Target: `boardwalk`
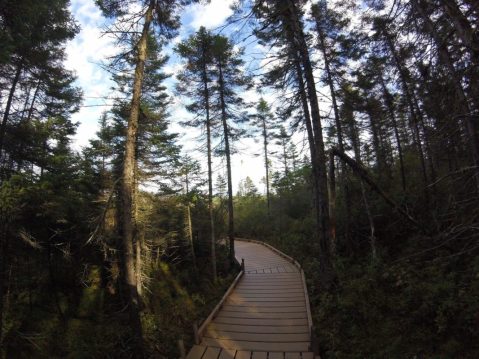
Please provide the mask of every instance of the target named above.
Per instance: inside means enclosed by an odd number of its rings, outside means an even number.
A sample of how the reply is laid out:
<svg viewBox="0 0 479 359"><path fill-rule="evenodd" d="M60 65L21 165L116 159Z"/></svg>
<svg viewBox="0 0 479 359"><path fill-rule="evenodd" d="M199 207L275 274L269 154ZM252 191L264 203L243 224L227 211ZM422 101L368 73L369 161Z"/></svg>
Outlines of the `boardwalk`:
<svg viewBox="0 0 479 359"><path fill-rule="evenodd" d="M237 240L235 247L237 260L245 259L245 272L234 289L227 297L219 311L203 330L200 344L194 346L186 358L189 359L312 359L310 336L311 321L308 309L307 294L304 287L302 275L298 267L271 249L261 244Z"/></svg>

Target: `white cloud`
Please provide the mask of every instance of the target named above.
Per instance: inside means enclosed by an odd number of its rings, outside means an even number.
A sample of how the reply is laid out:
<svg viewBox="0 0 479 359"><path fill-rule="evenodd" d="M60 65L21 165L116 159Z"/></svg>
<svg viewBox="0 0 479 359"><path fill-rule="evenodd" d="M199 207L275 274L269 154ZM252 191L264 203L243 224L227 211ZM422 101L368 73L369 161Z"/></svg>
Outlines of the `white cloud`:
<svg viewBox="0 0 479 359"><path fill-rule="evenodd" d="M100 10L95 4L93 0L72 0L70 10L81 27L80 33L68 44L66 49L67 59L65 63L66 68L75 71L78 77L77 83L84 91L84 101L79 112L72 116L72 120L80 123L77 133L74 139L74 144L77 149L88 144L88 140L94 137L98 127L97 123L101 113L109 107L104 105L112 102L101 99L109 95L112 82L108 73L98 65L107 58L115 54L116 50L113 39L102 35L101 28L106 20L102 15Z"/></svg>
<svg viewBox="0 0 479 359"><path fill-rule="evenodd" d="M224 22L233 12L230 7L234 2L234 0L211 0L211 2L205 5L197 4L191 7L188 11L192 15L191 26L197 30L202 26L206 27L207 29L211 29L220 25L224 23Z"/></svg>

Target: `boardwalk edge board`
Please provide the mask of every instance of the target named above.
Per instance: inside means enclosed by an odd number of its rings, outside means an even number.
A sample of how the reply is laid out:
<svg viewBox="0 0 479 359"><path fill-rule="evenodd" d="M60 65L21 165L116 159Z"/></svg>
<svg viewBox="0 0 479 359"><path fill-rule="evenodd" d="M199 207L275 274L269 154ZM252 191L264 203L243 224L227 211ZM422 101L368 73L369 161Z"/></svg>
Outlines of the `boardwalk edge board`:
<svg viewBox="0 0 479 359"><path fill-rule="evenodd" d="M244 274L244 269L241 269L241 270L238 274L233 282L225 293L220 301L215 307L208 317L204 320L198 330L198 336L201 338L202 334L210 323L216 316L221 308L235 288Z"/></svg>

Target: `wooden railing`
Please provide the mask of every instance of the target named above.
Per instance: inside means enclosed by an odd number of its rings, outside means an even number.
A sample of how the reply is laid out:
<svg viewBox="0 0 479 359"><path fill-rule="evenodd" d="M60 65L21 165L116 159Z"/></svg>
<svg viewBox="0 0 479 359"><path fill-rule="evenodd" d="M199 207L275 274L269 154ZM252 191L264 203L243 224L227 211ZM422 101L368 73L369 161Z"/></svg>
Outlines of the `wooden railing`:
<svg viewBox="0 0 479 359"><path fill-rule="evenodd" d="M235 258L236 263L240 266L240 271L221 299L206 319L202 321L199 329L197 323L193 323L193 327L194 337L195 344L200 345L201 337L208 325L215 317L219 311L222 307L227 298L238 284L241 278L244 274L244 260L242 259L241 263ZM180 350L180 359L186 359L186 353L183 340L181 338L178 342L179 352Z"/></svg>

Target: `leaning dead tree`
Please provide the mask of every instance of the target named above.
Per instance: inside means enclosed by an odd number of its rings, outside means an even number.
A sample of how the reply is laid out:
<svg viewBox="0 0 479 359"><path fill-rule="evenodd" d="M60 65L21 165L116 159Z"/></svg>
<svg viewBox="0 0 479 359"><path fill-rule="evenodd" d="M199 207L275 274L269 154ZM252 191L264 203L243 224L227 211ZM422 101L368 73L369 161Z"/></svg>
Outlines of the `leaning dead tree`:
<svg viewBox="0 0 479 359"><path fill-rule="evenodd" d="M343 152L333 147L330 152L329 174L330 178L329 182L330 188L329 192L335 194L335 188L331 188L335 185L334 156L338 157L344 164L349 166L355 175L356 175L364 182L369 185L371 189L379 195L396 211L400 214L410 223L424 233L425 231L424 226L422 225L408 213L399 205L389 197L389 195L380 188L371 177L365 168L360 164Z"/></svg>

